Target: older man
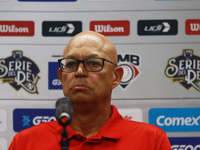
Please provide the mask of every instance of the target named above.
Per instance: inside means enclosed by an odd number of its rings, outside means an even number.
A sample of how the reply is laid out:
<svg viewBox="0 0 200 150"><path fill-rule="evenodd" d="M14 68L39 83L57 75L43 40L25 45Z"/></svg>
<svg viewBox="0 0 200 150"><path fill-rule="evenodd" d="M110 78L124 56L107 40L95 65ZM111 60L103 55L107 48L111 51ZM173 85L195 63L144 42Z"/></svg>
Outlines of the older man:
<svg viewBox="0 0 200 150"><path fill-rule="evenodd" d="M102 35L91 31L85 31L73 37L65 48L63 55L63 59L59 59L60 67L58 71L58 75L63 87L63 91L64 95L72 100L74 104L74 117L70 126L67 126L68 133L68 138L70 142L69 150L124 150L171 150L171 147L167 137L164 131L157 127L149 124L136 122L128 120L124 120L117 110L115 106L111 105L111 98L112 90L119 84L123 74L123 69L117 66L118 59L116 50L114 44L109 39ZM55 120L55 122L43 123L37 126L30 128L19 133L15 136L10 146L9 150L20 150L24 149L28 150L39 149L60 149L59 141L61 140L61 132L62 128Z"/></svg>

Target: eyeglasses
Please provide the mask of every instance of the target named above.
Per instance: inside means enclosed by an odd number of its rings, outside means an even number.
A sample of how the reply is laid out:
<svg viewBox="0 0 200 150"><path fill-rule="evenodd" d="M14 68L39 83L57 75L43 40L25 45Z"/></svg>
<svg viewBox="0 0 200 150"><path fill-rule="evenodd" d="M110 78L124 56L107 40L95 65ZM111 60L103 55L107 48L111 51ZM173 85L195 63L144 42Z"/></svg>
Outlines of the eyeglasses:
<svg viewBox="0 0 200 150"><path fill-rule="evenodd" d="M104 61L106 61L116 66L116 67L118 66L114 63L106 59L102 58L88 58L83 60L79 60L74 58L62 58L64 59L60 59L58 60L60 67L60 69L64 72L73 72L77 70L80 63L83 63L84 66L87 71L92 72L97 72L102 70L104 65Z"/></svg>

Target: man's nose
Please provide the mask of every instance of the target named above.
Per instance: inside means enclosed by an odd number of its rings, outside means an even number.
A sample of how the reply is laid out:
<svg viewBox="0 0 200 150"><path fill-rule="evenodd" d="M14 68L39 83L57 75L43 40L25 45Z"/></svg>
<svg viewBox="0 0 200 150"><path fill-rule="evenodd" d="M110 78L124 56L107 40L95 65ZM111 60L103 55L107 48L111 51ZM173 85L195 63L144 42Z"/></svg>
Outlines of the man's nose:
<svg viewBox="0 0 200 150"><path fill-rule="evenodd" d="M86 75L87 70L85 68L83 63L79 63L79 65L77 69L75 74L77 74L75 75L81 77Z"/></svg>

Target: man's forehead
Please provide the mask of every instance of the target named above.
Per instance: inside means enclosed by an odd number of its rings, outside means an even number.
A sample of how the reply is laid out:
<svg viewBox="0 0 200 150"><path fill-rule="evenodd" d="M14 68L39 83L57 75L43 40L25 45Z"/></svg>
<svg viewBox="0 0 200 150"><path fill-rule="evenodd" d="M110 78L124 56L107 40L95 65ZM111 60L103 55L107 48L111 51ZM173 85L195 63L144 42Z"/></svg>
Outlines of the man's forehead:
<svg viewBox="0 0 200 150"><path fill-rule="evenodd" d="M74 48L70 49L66 49L63 55L64 58L80 57L84 58L95 57L105 57L107 54L103 51L98 49L82 48L81 49L77 48Z"/></svg>

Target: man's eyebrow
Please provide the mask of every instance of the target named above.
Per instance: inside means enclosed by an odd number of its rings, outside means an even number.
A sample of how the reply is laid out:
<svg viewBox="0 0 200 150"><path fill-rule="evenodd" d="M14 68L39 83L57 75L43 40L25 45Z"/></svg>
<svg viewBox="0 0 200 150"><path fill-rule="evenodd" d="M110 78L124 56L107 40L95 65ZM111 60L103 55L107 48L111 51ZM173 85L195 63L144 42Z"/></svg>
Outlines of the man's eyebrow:
<svg viewBox="0 0 200 150"><path fill-rule="evenodd" d="M99 56L98 54L88 54L90 55L86 55L85 58L100 57ZM76 58L76 56L72 55L68 55L64 58Z"/></svg>

